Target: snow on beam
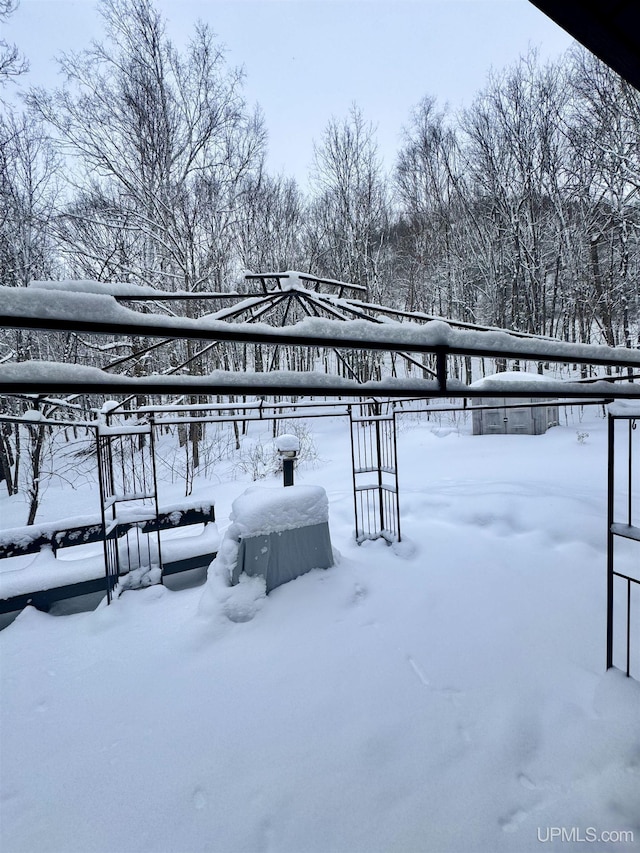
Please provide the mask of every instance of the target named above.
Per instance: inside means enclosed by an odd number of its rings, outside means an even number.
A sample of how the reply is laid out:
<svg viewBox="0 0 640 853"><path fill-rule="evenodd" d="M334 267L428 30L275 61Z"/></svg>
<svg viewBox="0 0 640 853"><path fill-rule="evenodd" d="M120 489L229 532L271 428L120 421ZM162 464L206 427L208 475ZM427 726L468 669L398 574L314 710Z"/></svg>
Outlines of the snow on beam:
<svg viewBox="0 0 640 853"><path fill-rule="evenodd" d="M284 280L291 280L287 283L295 287L299 282L304 281L340 288L341 290L348 289L366 293L367 288L361 285L315 276L308 273L293 271L287 271L285 272L249 273L245 274L245 280L259 280L263 282L268 279L272 279L278 281L281 287Z"/></svg>
<svg viewBox="0 0 640 853"><path fill-rule="evenodd" d="M441 316L418 311L407 311L393 308L379 304L353 299L341 299L323 294L315 294L318 298L324 301L329 301L337 305L349 305L361 310L376 311L382 314L401 318L417 320L424 322L435 321L441 321L450 325L454 328L476 331L503 332L515 337L542 340L556 340L548 336L526 332L501 328L494 326L489 326L465 321L455 320Z"/></svg>
<svg viewBox="0 0 640 853"><path fill-rule="evenodd" d="M256 372L234 372L218 370L203 376L159 376L133 377L114 376L97 368L40 361L15 363L0 366L0 393L11 393L17 390L44 393L67 393L128 394L132 391L163 395L169 394L236 395L355 397L359 398L436 397L463 398L467 397L550 398L554 397L592 399L639 398L640 385L629 383L613 383L606 380L586 384L557 380L492 382L485 387L471 387L458 380L450 380L446 383L415 378L392 378L364 383L327 374L288 371Z"/></svg>
<svg viewBox="0 0 640 853"><path fill-rule="evenodd" d="M90 293L102 295L111 295L119 301L159 301L192 300L227 300L237 299L246 300L249 295L245 293L231 292L220 293L192 291L169 291L159 290L150 286L138 285L127 282L106 282L91 280L81 280L65 279L67 280L43 281L34 280L29 285L29 289L60 292L81 293Z"/></svg>
<svg viewBox="0 0 640 853"><path fill-rule="evenodd" d="M608 408L608 413L615 418L634 419L640 418L640 400L636 401L623 401L609 405Z"/></svg>
<svg viewBox="0 0 640 853"><path fill-rule="evenodd" d="M64 279L66 280L44 281L34 280L28 285L31 290L85 294L90 293L104 295L118 296L124 298L139 298L143 297L159 299L164 296L164 292L153 287L124 282L107 282L85 279Z"/></svg>
<svg viewBox="0 0 640 853"><path fill-rule="evenodd" d="M445 322L433 321L424 324L388 322L376 326L365 320L338 321L315 317L307 318L292 326L277 329L264 323L229 323L209 317L194 319L140 313L119 305L113 297L89 293L70 293L41 290L36 300L29 288L0 287L0 326L55 331L83 331L88 333L235 341L243 343L328 347L396 352L426 352L513 359L524 358L552 362L619 366L640 365L640 350L634 349L562 342L550 340L517 338L505 332L482 332L454 329Z"/></svg>

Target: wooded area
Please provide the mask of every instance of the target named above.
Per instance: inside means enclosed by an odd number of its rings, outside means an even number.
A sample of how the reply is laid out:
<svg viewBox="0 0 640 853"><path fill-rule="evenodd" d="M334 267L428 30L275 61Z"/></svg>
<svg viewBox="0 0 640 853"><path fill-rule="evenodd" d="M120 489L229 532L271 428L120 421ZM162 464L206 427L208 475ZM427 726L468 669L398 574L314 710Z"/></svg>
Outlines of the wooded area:
<svg viewBox="0 0 640 853"><path fill-rule="evenodd" d="M101 0L104 40L59 59L61 85L30 90L19 110L0 100L0 284L24 288L33 280L80 279L148 285L163 290L196 293L248 291L247 272L298 270L364 287L363 300L396 308L579 342L637 347L639 338L640 207L640 93L584 49L576 47L556 63L542 64L533 49L513 67L492 72L469 108L454 114L428 93L407 118L395 164L384 171L373 124L355 104L343 119L330 119L315 146L315 161L305 190L291 176L270 174L266 166L267 136L264 116L246 105L241 71L230 67L207 25L196 24L188 49L177 50L151 0ZM0 339L0 360L42 359L142 372L181 370L244 369L241 346L206 346L200 357L192 341L176 341L160 349L134 336L105 339L72 332L49 335L4 330ZM6 88L27 67L18 47L1 42L0 84ZM172 302L169 311L194 318L209 309L197 301ZM31 426L28 443L39 461L42 427ZM6 475L15 451L8 441L1 456ZM15 0L0 0L0 20L15 10ZM9 413L22 415L26 402Z"/></svg>
<svg viewBox="0 0 640 853"><path fill-rule="evenodd" d="M196 24L188 51L176 51L151 0L106 0L100 6L104 22L104 41L59 60L63 87L31 90L22 111L3 106L0 127L0 273L2 285L26 286L33 279L84 278L138 282L169 290L218 291L242 286L244 271L299 269L365 286L371 302L585 342L637 345L640 155L640 94L585 50L576 48L557 63L542 66L533 50L515 66L491 74L469 109L453 115L427 95L408 118L396 164L388 175L382 171L374 128L355 104L344 119L331 119L315 148L315 164L306 193L289 176L268 174L265 167L266 137L264 118L244 103L241 72L229 67L207 26ZM22 69L20 54L6 46L0 71L4 79ZM15 340L16 358L43 357L34 341ZM76 341L69 340L63 358L73 360ZM14 0L4 0L5 16Z"/></svg>

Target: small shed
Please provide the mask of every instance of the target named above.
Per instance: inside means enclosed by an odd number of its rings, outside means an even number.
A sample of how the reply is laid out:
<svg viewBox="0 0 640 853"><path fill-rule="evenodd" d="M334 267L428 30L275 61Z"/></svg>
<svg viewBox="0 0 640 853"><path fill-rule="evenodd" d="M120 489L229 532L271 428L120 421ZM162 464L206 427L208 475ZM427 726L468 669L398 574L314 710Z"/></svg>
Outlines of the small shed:
<svg viewBox="0 0 640 853"><path fill-rule="evenodd" d="M558 424L558 406L554 404L544 405L547 401L543 399L527 397L517 398L500 397L496 388L496 397L473 399L473 406L491 407L478 409L472 412L473 435L513 434L534 435L544 434L548 428ZM534 382L545 381L547 378L536 373L518 372L503 372L473 383L471 387L489 389L493 384L505 382Z"/></svg>

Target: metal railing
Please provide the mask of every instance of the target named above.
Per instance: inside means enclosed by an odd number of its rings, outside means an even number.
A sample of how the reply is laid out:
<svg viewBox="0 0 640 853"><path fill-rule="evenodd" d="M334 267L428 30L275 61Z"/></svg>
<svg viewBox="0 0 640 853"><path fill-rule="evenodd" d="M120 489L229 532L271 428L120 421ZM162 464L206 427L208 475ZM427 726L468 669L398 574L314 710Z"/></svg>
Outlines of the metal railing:
<svg viewBox="0 0 640 853"><path fill-rule="evenodd" d="M389 543L401 540L400 522L396 427L395 411L392 403L373 402L349 407L351 438L354 504L356 526L356 540L359 544L368 539L384 538Z"/></svg>
<svg viewBox="0 0 640 853"><path fill-rule="evenodd" d="M622 581L626 588L624 617L622 621L625 640L624 647L626 676L630 676L632 667L632 591L637 587L640 592L640 568L637 577L615 569L615 544L617 538L637 543L640 549L640 524L635 523L633 496L634 496L634 438L637 434L637 424L638 418L630 415L608 413L608 465L607 538L607 641L606 663L608 669L614 667L616 656L615 632L616 625L620 630L620 623L615 621L616 580ZM627 425L627 436L626 497L626 521L616 521L616 424L621 421ZM638 635L637 653L640 658L640 629ZM633 671L640 676L640 663L635 662L638 669ZM640 567L640 559L636 564Z"/></svg>

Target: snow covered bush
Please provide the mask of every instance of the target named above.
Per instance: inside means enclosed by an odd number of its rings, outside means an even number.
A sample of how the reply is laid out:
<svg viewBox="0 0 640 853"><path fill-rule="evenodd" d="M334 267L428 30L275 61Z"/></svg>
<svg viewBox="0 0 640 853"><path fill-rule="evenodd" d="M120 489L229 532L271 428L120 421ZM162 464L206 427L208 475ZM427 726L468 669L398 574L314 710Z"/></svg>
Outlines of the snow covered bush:
<svg viewBox="0 0 640 853"><path fill-rule="evenodd" d="M277 474L282 471L282 459L278 453L276 445L277 439L273 442L265 442L260 438L250 442L246 437L236 458L237 468L244 473L249 474L253 481L264 479ZM278 422L279 435L288 434L298 439L299 445L296 466L314 467L321 462L313 437L306 423L300 420Z"/></svg>
<svg viewBox="0 0 640 853"><path fill-rule="evenodd" d="M260 439L250 443L243 442L236 459L237 468L244 473L249 475L253 481L264 479L277 473L280 461L274 447L270 445L266 445Z"/></svg>
<svg viewBox="0 0 640 853"><path fill-rule="evenodd" d="M194 467L193 449L192 442L187 440L187 427L180 425L177 430L171 429L167 435L159 434L156 440L156 459L159 475L167 474L171 483L185 481L185 497L192 493L194 477L199 476L210 478L216 465L222 461L231 458L234 452L234 436L225 423L213 429L209 427L199 440L198 465Z"/></svg>

